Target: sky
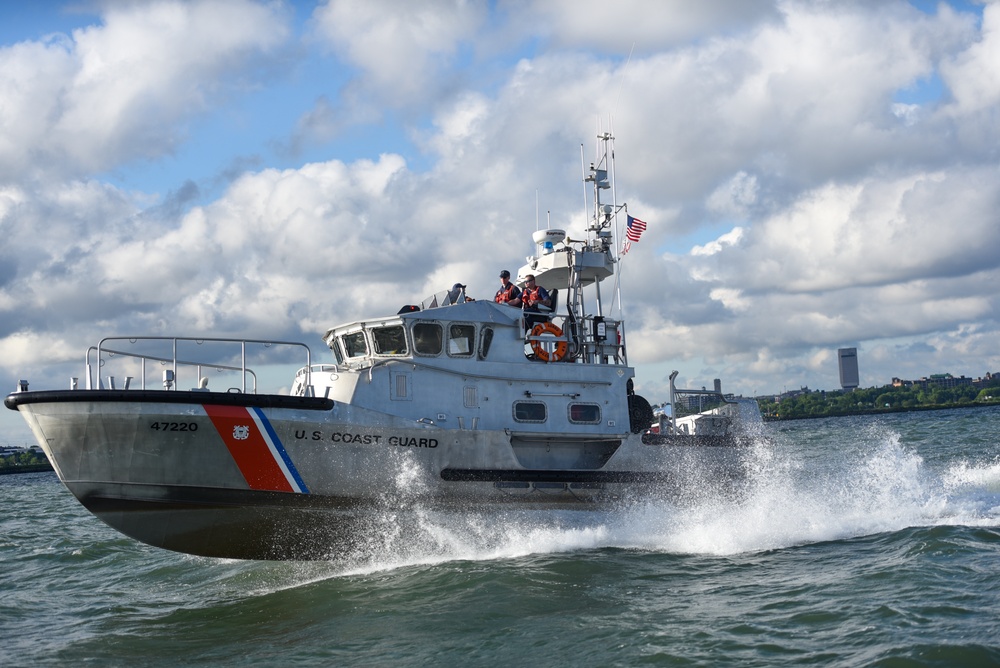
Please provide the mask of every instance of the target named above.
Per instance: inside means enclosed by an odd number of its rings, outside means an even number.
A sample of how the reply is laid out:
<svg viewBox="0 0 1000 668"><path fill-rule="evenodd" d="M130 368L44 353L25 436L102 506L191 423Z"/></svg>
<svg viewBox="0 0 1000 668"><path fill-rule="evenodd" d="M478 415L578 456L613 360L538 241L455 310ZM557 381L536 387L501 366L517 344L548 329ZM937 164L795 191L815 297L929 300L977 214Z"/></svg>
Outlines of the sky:
<svg viewBox="0 0 1000 668"><path fill-rule="evenodd" d="M107 335L229 336L305 341L320 361L329 355L320 336L333 325L387 314L461 281L472 297L491 298L500 268L515 271L533 250L530 237L539 219L580 238L584 228L581 146L590 161L598 132L614 132L616 199L649 226L619 266L630 365L636 366L636 389L654 403L666 399L667 377L676 368L680 387L710 387L720 377L724 391L757 396L791 389L838 389L837 348L856 346L862 387L942 373L977 377L1000 369L1000 4L993 2L734 0L521 0L137 1L0 3L0 388L62 389L83 372L85 350ZM0 411L0 442L30 437L18 415Z"/></svg>

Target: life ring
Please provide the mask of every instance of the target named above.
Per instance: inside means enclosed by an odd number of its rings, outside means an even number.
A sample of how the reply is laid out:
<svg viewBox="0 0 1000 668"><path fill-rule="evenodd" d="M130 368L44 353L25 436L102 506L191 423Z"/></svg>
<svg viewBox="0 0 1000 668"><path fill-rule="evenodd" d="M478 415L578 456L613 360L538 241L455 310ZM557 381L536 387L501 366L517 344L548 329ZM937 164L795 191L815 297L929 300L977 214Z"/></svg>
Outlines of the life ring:
<svg viewBox="0 0 1000 668"><path fill-rule="evenodd" d="M533 353L536 359L546 362L550 361L555 362L560 361L565 355L567 351L567 343L565 340L549 341L542 341L535 339L530 342ZM550 334L557 338L563 336L562 330L557 326L550 322L538 323L532 330L531 337L538 337L544 334ZM551 352L544 347L542 343L555 343L555 348Z"/></svg>

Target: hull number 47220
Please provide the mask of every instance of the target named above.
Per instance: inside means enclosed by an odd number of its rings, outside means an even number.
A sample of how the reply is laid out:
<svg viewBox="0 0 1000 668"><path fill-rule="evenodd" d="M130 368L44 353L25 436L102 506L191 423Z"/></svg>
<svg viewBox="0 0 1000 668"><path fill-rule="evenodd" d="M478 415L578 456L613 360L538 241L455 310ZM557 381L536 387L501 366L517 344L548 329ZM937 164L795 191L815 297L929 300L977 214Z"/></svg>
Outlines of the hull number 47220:
<svg viewBox="0 0 1000 668"><path fill-rule="evenodd" d="M195 422L153 422L150 426L151 430L178 432L192 432L198 430L198 424Z"/></svg>

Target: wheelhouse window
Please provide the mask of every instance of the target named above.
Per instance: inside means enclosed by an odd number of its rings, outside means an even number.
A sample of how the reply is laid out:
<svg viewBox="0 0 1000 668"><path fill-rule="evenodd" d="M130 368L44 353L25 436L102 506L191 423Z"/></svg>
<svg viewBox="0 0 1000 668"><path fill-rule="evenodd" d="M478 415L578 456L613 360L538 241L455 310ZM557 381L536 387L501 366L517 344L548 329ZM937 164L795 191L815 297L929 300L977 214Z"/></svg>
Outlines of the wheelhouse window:
<svg viewBox="0 0 1000 668"><path fill-rule="evenodd" d="M475 326L470 324L452 324L449 328L449 333L448 354L452 356L459 356L464 357L471 356L475 349Z"/></svg>
<svg viewBox="0 0 1000 668"><path fill-rule="evenodd" d="M493 339L494 331L492 327L485 327L481 330L478 357L481 360L486 360Z"/></svg>
<svg viewBox="0 0 1000 668"><path fill-rule="evenodd" d="M408 351L404 329L401 324L393 326L381 327L372 329L372 335L375 353L383 355L405 355Z"/></svg>
<svg viewBox="0 0 1000 668"><path fill-rule="evenodd" d="M573 403L569 405L569 420L571 423L584 424L599 424L601 421L601 410L599 405L594 404Z"/></svg>
<svg viewBox="0 0 1000 668"><path fill-rule="evenodd" d="M422 355L440 355L443 345L443 333L441 325L436 323L422 322L415 323L412 329L415 352Z"/></svg>
<svg viewBox="0 0 1000 668"><path fill-rule="evenodd" d="M332 351L334 355L337 366L343 364L344 360L344 355L342 351L340 346L334 338L329 346Z"/></svg>
<svg viewBox="0 0 1000 668"><path fill-rule="evenodd" d="M546 406L543 402L522 401L514 402L513 409L514 419L519 422L545 422L547 418L547 411Z"/></svg>
<svg viewBox="0 0 1000 668"><path fill-rule="evenodd" d="M348 358L362 357L367 355L367 346L363 330L362 331L346 334L341 337L345 352Z"/></svg>

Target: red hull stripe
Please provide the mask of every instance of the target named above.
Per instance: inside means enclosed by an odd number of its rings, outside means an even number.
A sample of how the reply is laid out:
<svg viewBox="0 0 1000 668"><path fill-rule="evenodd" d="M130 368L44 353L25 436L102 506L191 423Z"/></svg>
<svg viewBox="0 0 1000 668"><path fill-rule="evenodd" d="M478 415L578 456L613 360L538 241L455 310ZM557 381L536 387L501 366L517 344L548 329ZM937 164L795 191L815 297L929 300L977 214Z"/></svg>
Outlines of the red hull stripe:
<svg viewBox="0 0 1000 668"><path fill-rule="evenodd" d="M224 442L250 488L256 490L291 492L307 492L275 433L262 413L258 411L252 412L245 407L237 406L203 405L204 409Z"/></svg>

